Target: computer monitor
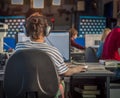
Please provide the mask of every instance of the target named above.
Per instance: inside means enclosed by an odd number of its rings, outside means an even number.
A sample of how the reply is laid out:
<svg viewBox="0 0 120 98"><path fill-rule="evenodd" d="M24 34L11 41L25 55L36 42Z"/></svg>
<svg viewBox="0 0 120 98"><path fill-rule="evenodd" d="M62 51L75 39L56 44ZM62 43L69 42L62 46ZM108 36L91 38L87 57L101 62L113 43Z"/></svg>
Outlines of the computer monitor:
<svg viewBox="0 0 120 98"><path fill-rule="evenodd" d="M85 47L93 47L98 48L99 46L102 34L85 34Z"/></svg>
<svg viewBox="0 0 120 98"><path fill-rule="evenodd" d="M49 35L49 36L46 37L46 42L51 45L57 48L62 55L64 59L65 62L69 62L70 60L70 40L69 31L51 31Z"/></svg>
<svg viewBox="0 0 120 98"><path fill-rule="evenodd" d="M24 42L31 39L29 38L31 37L28 37L24 34L26 33L18 33L18 37L17 35L18 39L17 37L17 42Z"/></svg>

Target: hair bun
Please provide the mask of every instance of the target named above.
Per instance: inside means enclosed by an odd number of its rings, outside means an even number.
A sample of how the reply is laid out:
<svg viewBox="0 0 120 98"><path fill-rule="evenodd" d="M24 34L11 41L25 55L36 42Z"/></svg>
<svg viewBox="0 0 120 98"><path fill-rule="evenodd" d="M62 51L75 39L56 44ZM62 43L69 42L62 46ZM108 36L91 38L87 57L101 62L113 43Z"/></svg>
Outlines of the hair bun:
<svg viewBox="0 0 120 98"><path fill-rule="evenodd" d="M38 18L34 17L33 16L31 20L30 18L30 22L34 24L37 24L39 20Z"/></svg>

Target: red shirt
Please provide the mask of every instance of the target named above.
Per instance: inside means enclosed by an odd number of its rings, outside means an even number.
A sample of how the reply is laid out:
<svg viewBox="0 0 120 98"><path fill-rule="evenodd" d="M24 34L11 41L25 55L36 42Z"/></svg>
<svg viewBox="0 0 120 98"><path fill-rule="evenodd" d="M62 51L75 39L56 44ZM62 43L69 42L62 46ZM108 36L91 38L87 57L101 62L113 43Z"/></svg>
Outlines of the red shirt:
<svg viewBox="0 0 120 98"><path fill-rule="evenodd" d="M117 27L113 29L106 38L105 42L104 43L102 55L102 59L108 59L115 60L119 60L120 62L120 56L118 52L118 48L120 48L120 27Z"/></svg>
<svg viewBox="0 0 120 98"><path fill-rule="evenodd" d="M71 46L75 47L79 49L84 50L85 48L75 42L73 38L69 39L71 40Z"/></svg>

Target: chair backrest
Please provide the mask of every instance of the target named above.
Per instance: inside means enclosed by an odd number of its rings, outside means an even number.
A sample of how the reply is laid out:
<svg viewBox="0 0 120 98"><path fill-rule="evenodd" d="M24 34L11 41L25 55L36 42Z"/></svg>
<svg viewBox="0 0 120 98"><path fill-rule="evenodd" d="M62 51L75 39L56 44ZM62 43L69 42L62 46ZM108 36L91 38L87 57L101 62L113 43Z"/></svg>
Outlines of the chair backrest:
<svg viewBox="0 0 120 98"><path fill-rule="evenodd" d="M95 51L92 47L88 47L85 52L85 62L98 62L98 57L97 59Z"/></svg>
<svg viewBox="0 0 120 98"><path fill-rule="evenodd" d="M26 96L26 93L31 92L37 92L38 98L53 98L56 94L58 90L58 84L59 80L58 77L54 64L52 60L47 53L44 52L40 50L36 49L27 49L23 50L20 50L14 53L9 59L6 65L5 71L4 82L4 87L5 93L7 97L8 98L20 98L18 97L25 98L22 96Z"/></svg>

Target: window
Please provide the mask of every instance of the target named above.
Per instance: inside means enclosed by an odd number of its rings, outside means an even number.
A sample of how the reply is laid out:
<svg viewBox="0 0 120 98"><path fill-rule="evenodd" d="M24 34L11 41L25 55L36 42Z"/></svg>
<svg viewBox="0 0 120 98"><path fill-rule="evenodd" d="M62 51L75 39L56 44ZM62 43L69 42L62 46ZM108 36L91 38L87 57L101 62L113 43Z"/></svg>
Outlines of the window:
<svg viewBox="0 0 120 98"><path fill-rule="evenodd" d="M52 5L60 5L61 4L61 0L52 0Z"/></svg>
<svg viewBox="0 0 120 98"><path fill-rule="evenodd" d="M31 7L36 8L44 8L44 0L33 0L33 6Z"/></svg>
<svg viewBox="0 0 120 98"><path fill-rule="evenodd" d="M11 4L18 4L23 5L23 0L11 0Z"/></svg>

